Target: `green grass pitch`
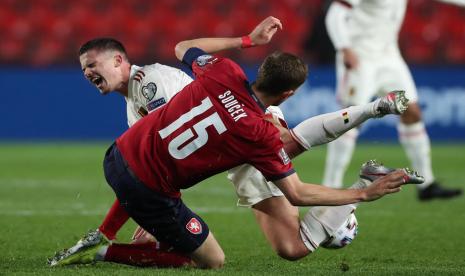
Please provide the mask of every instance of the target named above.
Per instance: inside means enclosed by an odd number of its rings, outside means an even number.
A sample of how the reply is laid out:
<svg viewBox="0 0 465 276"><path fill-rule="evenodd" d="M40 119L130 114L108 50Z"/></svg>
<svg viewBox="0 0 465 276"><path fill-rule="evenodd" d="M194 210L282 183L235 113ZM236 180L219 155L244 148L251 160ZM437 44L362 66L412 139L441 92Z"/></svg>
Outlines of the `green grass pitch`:
<svg viewBox="0 0 465 276"><path fill-rule="evenodd" d="M232 187L223 174L214 177L184 192L184 198L188 205L205 219L223 247L227 257L227 263L221 271L211 272L188 269L172 269L138 268L108 263L99 263L95 265L49 268L45 262L55 251L72 245L89 229L97 227L113 200L113 193L104 181L101 163L107 144L5 144L0 144L0 275L36 274L41 275L154 275L238 274L243 275L327 275L336 274L359 275L450 275L465 274L465 197L447 201L420 202L416 200L415 186L405 187L400 193L388 196L376 202L362 204L356 212L359 223L359 235L352 245L340 250L321 249L300 261L292 262L282 260L273 253L256 224L250 210L235 206L235 195ZM432 154L436 177L449 186L465 186L465 144L434 145ZM364 144L358 147L352 163L346 175L346 184L356 180L358 168L362 162L374 157L390 166L399 167L409 165L399 145ZM293 162L303 181L320 183L324 163L325 147L319 147L298 158ZM128 241L134 227L132 221L124 227L118 236L121 241Z"/></svg>

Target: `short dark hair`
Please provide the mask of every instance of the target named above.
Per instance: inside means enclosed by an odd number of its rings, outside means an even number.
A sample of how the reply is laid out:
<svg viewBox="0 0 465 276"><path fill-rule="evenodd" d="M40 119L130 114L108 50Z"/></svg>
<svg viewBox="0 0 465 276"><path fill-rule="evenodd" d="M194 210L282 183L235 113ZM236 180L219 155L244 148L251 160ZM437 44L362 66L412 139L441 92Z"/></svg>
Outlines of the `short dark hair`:
<svg viewBox="0 0 465 276"><path fill-rule="evenodd" d="M278 95L285 91L296 90L299 86L305 82L308 72L308 67L303 61L303 60L293 54L276 51L265 58L258 71L258 75L255 84L255 86L258 90L270 95Z"/></svg>
<svg viewBox="0 0 465 276"><path fill-rule="evenodd" d="M79 52L79 56L89 51L94 49L99 50L115 50L120 52L123 53L125 58L127 59L127 53L125 48L122 43L115 39L111 38L96 38L91 40L90 40L85 43L80 47Z"/></svg>

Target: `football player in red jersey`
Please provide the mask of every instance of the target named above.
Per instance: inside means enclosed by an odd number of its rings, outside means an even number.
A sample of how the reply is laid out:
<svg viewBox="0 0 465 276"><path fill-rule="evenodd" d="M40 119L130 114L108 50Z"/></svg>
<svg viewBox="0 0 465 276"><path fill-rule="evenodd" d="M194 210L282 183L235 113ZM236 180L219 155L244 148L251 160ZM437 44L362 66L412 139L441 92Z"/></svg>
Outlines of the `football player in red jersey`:
<svg viewBox="0 0 465 276"><path fill-rule="evenodd" d="M263 121L263 106L271 104L278 104L290 96L306 77L306 68L300 60L291 55L279 53L270 56L261 67L257 82L251 86L246 84L246 79L241 69L232 61L209 55L199 49L189 49L194 45L209 52L242 46L253 46L256 41L246 37L231 39L215 39L215 43L211 43L211 39L204 39L182 42L176 48L177 56L193 67L198 80L181 93L184 97L178 96L174 98L168 113L164 107L156 116L151 114L147 118L161 117L172 123L156 126L156 122L163 123L160 119L136 125L136 129L125 134L116 142L127 160L123 162L117 149L113 148L114 159L120 161L118 173L126 173L133 179L140 179L143 187L148 186L169 198L178 198L180 188L185 188L219 171L244 162L255 164L269 180L282 178L280 187L292 203L298 205L317 204L328 201L337 205L360 199L354 197L354 190L345 192L315 188L319 186L302 185L295 175L283 177L292 172L288 158L275 128L269 123ZM183 216L181 220L184 227L179 234L176 228L151 226L166 222L158 217L149 222L136 218L147 214L147 210L139 211L149 206L131 208L129 202L145 202L144 199L130 199L124 198L132 192L122 192L128 186L124 183L123 187L114 187L122 203L145 229L151 229L151 233L158 231L157 238L192 256L197 265L203 267L220 267L224 256L220 248L201 219L176 200L176 208L162 198L158 198L152 202L160 201L160 206L170 205L176 212L182 209ZM262 38L269 40L279 26L275 18L269 18L265 21L270 27L267 31L271 36ZM233 146L230 150L213 145L226 142ZM112 178L114 174L107 173L110 184L120 181ZM310 192L309 197L301 197L300 190ZM224 163L210 162L227 156L236 158L221 159ZM147 152L143 145L149 145L155 152ZM299 221L295 217L290 217L297 226L297 237ZM333 193L338 197L332 199L323 193ZM400 185L399 171L394 182ZM139 194L150 194L151 189L139 192ZM191 234L195 239L182 240ZM303 255L310 253L309 249L305 247ZM282 68L275 72L267 68ZM289 201L283 197L275 197L286 201L289 206ZM239 136L242 143L235 145ZM289 66L298 70L287 71ZM193 98L199 103L192 106ZM274 210L273 205L264 205ZM163 179L153 177L164 175ZM384 191L374 197L379 196L388 191ZM288 139L289 143L292 144L293 139ZM389 192L397 191L396 187ZM261 156L257 160L254 155ZM385 179L384 184L374 186L387 185ZM260 213L256 215L259 221ZM173 238L168 235L178 235ZM173 240L179 240L177 245Z"/></svg>

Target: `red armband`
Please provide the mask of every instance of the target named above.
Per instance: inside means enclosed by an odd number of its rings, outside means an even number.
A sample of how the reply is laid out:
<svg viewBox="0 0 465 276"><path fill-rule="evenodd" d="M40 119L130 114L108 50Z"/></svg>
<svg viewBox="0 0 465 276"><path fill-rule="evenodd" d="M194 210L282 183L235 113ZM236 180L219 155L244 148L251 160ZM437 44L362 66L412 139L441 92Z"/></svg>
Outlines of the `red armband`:
<svg viewBox="0 0 465 276"><path fill-rule="evenodd" d="M248 48L253 47L252 42L252 41L249 35L248 35L241 37L242 41L241 48Z"/></svg>

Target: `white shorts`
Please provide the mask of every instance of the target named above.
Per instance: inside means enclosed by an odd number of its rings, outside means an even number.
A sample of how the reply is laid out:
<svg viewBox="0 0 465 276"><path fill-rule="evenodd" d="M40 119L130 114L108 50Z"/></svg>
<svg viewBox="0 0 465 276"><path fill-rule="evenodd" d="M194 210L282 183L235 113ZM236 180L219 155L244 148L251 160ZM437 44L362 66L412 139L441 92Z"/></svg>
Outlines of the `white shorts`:
<svg viewBox="0 0 465 276"><path fill-rule="evenodd" d="M407 98L412 102L417 102L418 98L417 91L411 74L405 62L398 51L394 51L384 52L382 55L370 56L358 53L359 61L359 65L357 69L353 70L347 70L343 64L342 53L338 52L336 59L337 89L337 96L341 105L345 107L355 105L365 104L371 101L375 97L383 96L389 92L395 90L405 90Z"/></svg>
<svg viewBox="0 0 465 276"><path fill-rule="evenodd" d="M268 198L278 196L285 196L278 187L271 182L268 182L260 172L252 166L247 164L244 164L229 170L228 173L228 179L234 184L238 199L237 206L250 207ZM285 127L287 127L283 114L279 107L275 106L269 106L267 109L267 113L271 113L273 117L281 123Z"/></svg>
<svg viewBox="0 0 465 276"><path fill-rule="evenodd" d="M268 198L276 196L285 196L278 187L271 182L268 182L260 172L252 166L247 164L244 164L229 170L228 173L228 179L232 182L235 187L236 193L238 197L237 205L244 207L250 207L259 202Z"/></svg>

